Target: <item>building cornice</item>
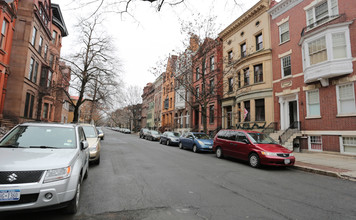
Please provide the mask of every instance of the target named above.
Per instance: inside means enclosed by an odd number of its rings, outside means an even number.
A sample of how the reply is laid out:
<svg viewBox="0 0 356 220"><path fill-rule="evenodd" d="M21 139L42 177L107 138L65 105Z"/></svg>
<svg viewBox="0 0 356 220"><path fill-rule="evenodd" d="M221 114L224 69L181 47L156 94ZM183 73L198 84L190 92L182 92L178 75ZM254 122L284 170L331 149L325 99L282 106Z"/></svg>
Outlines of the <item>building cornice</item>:
<svg viewBox="0 0 356 220"><path fill-rule="evenodd" d="M262 13L268 10L269 7L268 0L260 0L259 2L252 7L246 12L237 19L221 32L219 34L219 38L223 39L223 40L228 36L237 31L257 17Z"/></svg>
<svg viewBox="0 0 356 220"><path fill-rule="evenodd" d="M283 0L281 1L269 10L268 9L268 13L272 16L272 19L274 19L279 16L291 9L295 6L304 1L302 0Z"/></svg>

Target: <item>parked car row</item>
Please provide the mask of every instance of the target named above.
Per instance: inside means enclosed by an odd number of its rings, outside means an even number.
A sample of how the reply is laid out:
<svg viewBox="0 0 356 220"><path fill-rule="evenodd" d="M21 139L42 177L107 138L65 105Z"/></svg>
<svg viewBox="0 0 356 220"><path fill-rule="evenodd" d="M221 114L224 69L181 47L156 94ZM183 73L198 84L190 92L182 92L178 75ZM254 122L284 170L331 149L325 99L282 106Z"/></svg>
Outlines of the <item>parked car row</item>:
<svg viewBox="0 0 356 220"><path fill-rule="evenodd" d="M243 160L249 162L250 166L256 168L262 165L279 166L293 166L295 162L295 157L293 156L293 152L276 143L274 140L267 135L263 133L255 131L237 130L220 130L212 140L207 134L200 132L188 132L181 135L177 132L167 131L159 136L159 132L143 128L140 132L140 138L142 138L153 141L158 140L160 144L173 145L178 145L180 149L191 149L194 153L203 152L214 152L217 158L229 157Z"/></svg>
<svg viewBox="0 0 356 220"><path fill-rule="evenodd" d="M131 130L126 128L114 127L110 128L115 131L116 131L127 134L131 134Z"/></svg>
<svg viewBox="0 0 356 220"><path fill-rule="evenodd" d="M93 125L87 124L32 123L24 123L16 126L0 139L0 211L14 211L26 209L33 209L50 207L53 208L64 208L67 213L75 214L79 207L79 203L81 192L82 181L88 177L89 167L89 162L100 164L100 137L104 138L104 133Z"/></svg>

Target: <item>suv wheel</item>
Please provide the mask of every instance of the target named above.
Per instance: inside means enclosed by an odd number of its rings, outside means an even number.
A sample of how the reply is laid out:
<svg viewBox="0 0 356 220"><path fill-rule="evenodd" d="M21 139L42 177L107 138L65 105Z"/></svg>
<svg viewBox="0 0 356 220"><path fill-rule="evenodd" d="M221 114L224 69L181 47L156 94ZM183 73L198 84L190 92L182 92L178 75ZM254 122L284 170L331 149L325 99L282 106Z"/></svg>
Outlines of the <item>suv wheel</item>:
<svg viewBox="0 0 356 220"><path fill-rule="evenodd" d="M65 210L67 212L65 213L72 214L76 214L79 208L79 201L80 197L81 183L80 179L79 178L78 182L76 189L76 192L74 198L70 201L68 206L67 206Z"/></svg>
<svg viewBox="0 0 356 220"><path fill-rule="evenodd" d="M249 157L249 163L251 167L256 168L260 167L260 160L259 156L255 153L252 153Z"/></svg>

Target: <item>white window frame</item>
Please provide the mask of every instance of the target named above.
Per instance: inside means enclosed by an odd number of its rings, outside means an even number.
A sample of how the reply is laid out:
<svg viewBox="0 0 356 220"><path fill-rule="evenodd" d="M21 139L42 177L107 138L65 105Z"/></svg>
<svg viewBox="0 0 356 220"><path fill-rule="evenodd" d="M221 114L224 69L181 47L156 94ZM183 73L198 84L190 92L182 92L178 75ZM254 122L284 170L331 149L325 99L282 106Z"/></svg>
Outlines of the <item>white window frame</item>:
<svg viewBox="0 0 356 220"><path fill-rule="evenodd" d="M335 16L339 14L338 1L339 0L326 0L322 1L314 1L311 6L306 8L305 10L307 26L308 26L308 29L311 29L321 25L330 20L332 16ZM322 18L318 20L316 18L316 8L322 4L326 3L327 1L328 11L327 15ZM325 17L329 17L329 19L327 19L324 21L318 24L317 23L318 21L322 21ZM335 3L337 4L332 7L332 5L333 3Z"/></svg>
<svg viewBox="0 0 356 220"><path fill-rule="evenodd" d="M279 30L280 45L281 44L282 44L289 41L290 40L289 21L287 21L283 23L278 26ZM288 39L285 39L285 41L282 41L282 35L285 33L288 32ZM286 25L288 25L288 30L283 31L282 28Z"/></svg>
<svg viewBox="0 0 356 220"><path fill-rule="evenodd" d="M329 29L327 29L317 34L305 40L304 39L302 50L303 48L303 64L304 70L309 67L312 66L316 66L326 62L329 62L339 60L348 59L352 59L351 52L350 34L348 25L343 26ZM326 61L320 62L312 65L310 64L309 49L309 43L310 43L320 38L325 37L326 41L327 59ZM341 34L339 33L344 33L346 45L346 57L344 58L340 58L334 59L333 50L333 45L332 38L333 34Z"/></svg>
<svg viewBox="0 0 356 220"><path fill-rule="evenodd" d="M355 94L356 93L352 92L351 91L352 97L349 98L349 100L353 100L354 106L354 108L352 112L345 113L341 112L340 94L339 88L341 87L339 86L351 85L352 87L352 91L355 91L354 84L354 82L350 82L352 83L341 84L336 86L336 93L337 103L337 107L338 115L347 115L352 114L352 115L356 114L356 109L355 98Z"/></svg>
<svg viewBox="0 0 356 220"><path fill-rule="evenodd" d="M291 72L290 75L288 75L286 76L284 72L284 59L288 58L289 56L289 61L290 65L289 65L291 69L291 55L288 55L281 58L281 68L282 78L287 77L287 76L291 76L292 74Z"/></svg>
<svg viewBox="0 0 356 220"><path fill-rule="evenodd" d="M345 151L344 137L345 138L350 138L355 139L356 142L356 136L340 136L340 150L342 154L345 154L356 155L356 153L348 152ZM356 143L355 145L353 144L346 144L348 145L356 148Z"/></svg>
<svg viewBox="0 0 356 220"><path fill-rule="evenodd" d="M318 135L314 135L312 136L308 136L308 147L310 151L316 151L320 152L324 150L323 149L322 136ZM321 150L313 149L311 148L311 144L314 144L313 143L322 145L321 146ZM312 138L313 139L312 137L319 137L320 138L320 142L312 142Z"/></svg>
<svg viewBox="0 0 356 220"><path fill-rule="evenodd" d="M315 89L317 90L311 90L306 92L306 96L307 110L307 117L320 117L321 113L320 112L320 96L319 89ZM309 97L309 93L314 93L312 92L316 92L318 93L318 97L319 111L319 115L312 115L311 116L309 107L310 102ZM313 103L311 104L315 104L317 103Z"/></svg>

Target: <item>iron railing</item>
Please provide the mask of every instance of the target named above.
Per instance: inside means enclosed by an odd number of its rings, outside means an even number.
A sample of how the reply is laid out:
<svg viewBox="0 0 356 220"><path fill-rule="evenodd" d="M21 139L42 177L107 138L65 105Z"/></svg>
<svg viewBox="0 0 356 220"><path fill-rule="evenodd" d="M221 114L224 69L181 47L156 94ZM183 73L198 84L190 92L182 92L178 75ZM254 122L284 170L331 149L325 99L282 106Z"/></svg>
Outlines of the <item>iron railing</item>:
<svg viewBox="0 0 356 220"><path fill-rule="evenodd" d="M289 128L284 131L279 137L279 140L280 144L284 144L293 134L299 131L300 131L301 123L300 121L296 121L292 123Z"/></svg>
<svg viewBox="0 0 356 220"><path fill-rule="evenodd" d="M276 122L271 122L269 125L262 130L262 133L268 134L268 135L272 133L275 133L277 131L278 127L278 123Z"/></svg>

